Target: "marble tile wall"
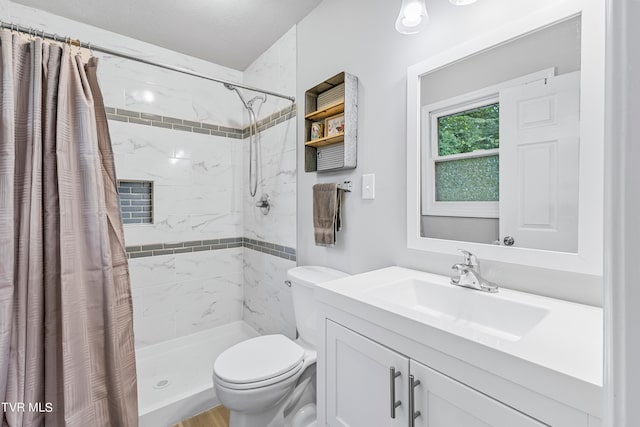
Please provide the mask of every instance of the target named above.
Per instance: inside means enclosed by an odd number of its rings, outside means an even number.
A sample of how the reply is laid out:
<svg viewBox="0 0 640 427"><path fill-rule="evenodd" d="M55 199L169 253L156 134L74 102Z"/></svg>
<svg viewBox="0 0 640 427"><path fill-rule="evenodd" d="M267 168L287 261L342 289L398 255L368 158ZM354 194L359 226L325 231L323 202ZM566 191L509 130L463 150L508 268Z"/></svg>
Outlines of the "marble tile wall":
<svg viewBox="0 0 640 427"><path fill-rule="evenodd" d="M241 319L243 308L243 247L184 254L176 254L130 259L129 264L134 305L134 323L136 343L138 348L221 325Z"/></svg>
<svg viewBox="0 0 640 427"><path fill-rule="evenodd" d="M295 340L296 331L291 288L285 285L286 273L288 269L295 267L295 262L272 256L246 248L244 248L244 292L243 315L245 321L262 334L281 333Z"/></svg>
<svg viewBox="0 0 640 427"><path fill-rule="evenodd" d="M261 167L259 171L257 192L255 198L250 196L248 190L244 191L243 219L244 223L244 236L255 239L278 243L287 246L295 247L296 241L296 133L295 120L290 120L265 130L258 134L260 148L259 153ZM255 207L255 201L263 194L269 194L271 209L268 215L263 215L260 209ZM249 137L243 141L243 164L249 164ZM243 174L243 185L244 189L249 189L249 175L246 167Z"/></svg>
<svg viewBox="0 0 640 427"><path fill-rule="evenodd" d="M172 242L229 238L243 235L241 158L242 140L228 138L113 121L109 121L112 142L119 179L154 181L154 224L128 225L124 229L127 246Z"/></svg>
<svg viewBox="0 0 640 427"><path fill-rule="evenodd" d="M256 198L250 198L248 168L243 170L243 221L245 238L262 240L294 248L296 247L296 120L286 120L259 133L259 155L261 167ZM275 258L245 247L244 266L244 276L245 288L243 317L249 324L262 333L282 333L293 338L295 334L295 324L290 289L284 285L287 270L295 266L295 262ZM294 27L245 70L244 77L245 83L286 94L294 94L296 86L296 28ZM255 200L265 193L269 195L272 210L265 217L255 205ZM258 117L262 118L288 105L267 102L259 111ZM243 164L249 164L249 137L243 141Z"/></svg>
<svg viewBox="0 0 640 427"><path fill-rule="evenodd" d="M232 238L243 235L242 216L241 140L237 139L120 122L111 120L109 123L119 179L147 179L154 182L154 224L125 225L125 241L128 246L137 245ZM242 247L211 251L182 253L145 258L130 259L135 319L136 344L141 347L241 319L243 298Z"/></svg>
<svg viewBox="0 0 640 427"><path fill-rule="evenodd" d="M296 90L296 26L294 26L257 59L244 71L243 80L245 84L266 89L286 95L295 96ZM269 96L268 101L258 109L257 114L260 119L290 105L289 101Z"/></svg>

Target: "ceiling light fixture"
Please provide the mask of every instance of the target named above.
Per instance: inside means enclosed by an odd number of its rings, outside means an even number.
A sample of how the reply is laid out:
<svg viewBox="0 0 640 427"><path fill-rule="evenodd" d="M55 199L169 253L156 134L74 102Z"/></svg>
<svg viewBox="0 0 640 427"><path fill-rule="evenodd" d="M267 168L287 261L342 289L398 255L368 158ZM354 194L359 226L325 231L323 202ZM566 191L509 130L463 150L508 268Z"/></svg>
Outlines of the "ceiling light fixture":
<svg viewBox="0 0 640 427"><path fill-rule="evenodd" d="M449 0L451 4L458 6L462 6L471 4L476 2L478 0Z"/></svg>
<svg viewBox="0 0 640 427"><path fill-rule="evenodd" d="M425 0L402 0L401 7L395 25L397 32L404 34L417 34L425 28L428 18L428 14L426 8ZM449 0L450 3L456 6L465 6L476 2L478 0Z"/></svg>
<svg viewBox="0 0 640 427"><path fill-rule="evenodd" d="M425 2L425 0L402 0L402 4L395 25L397 31L403 34L415 34L421 31L426 25L428 18Z"/></svg>

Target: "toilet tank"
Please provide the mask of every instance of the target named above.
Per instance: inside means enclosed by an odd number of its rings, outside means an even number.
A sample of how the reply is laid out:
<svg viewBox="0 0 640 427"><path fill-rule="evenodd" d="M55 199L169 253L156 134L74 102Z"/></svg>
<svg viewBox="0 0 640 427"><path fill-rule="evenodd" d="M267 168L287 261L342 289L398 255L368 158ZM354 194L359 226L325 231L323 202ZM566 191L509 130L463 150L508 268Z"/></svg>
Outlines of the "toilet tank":
<svg viewBox="0 0 640 427"><path fill-rule="evenodd" d="M317 305L313 295L314 287L318 284L349 276L349 274L333 269L327 267L317 266L302 266L289 269L287 273L287 277L291 283L294 309L297 331L302 339L315 347L318 340L318 332Z"/></svg>

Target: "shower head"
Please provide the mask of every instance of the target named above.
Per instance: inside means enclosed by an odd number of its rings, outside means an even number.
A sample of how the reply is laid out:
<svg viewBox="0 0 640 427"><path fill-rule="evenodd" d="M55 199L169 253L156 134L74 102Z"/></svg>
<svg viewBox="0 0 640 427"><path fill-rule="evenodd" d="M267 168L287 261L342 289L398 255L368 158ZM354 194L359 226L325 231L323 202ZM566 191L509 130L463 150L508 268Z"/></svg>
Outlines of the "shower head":
<svg viewBox="0 0 640 427"><path fill-rule="evenodd" d="M257 96L248 101L246 101L240 92L237 87L229 83L224 83L224 86L229 90L235 91L246 109L253 112L252 105L257 101L266 102L267 98L266 93L262 96Z"/></svg>
<svg viewBox="0 0 640 427"><path fill-rule="evenodd" d="M247 104L247 103L242 95L236 86L234 86L228 83L225 83L224 86L228 89L236 92L237 94L244 106L247 110L251 110L251 108L249 104Z"/></svg>
<svg viewBox="0 0 640 427"><path fill-rule="evenodd" d="M263 103L266 102L267 98L267 95L265 94L262 96L257 96L248 101L247 103L250 109L251 108L252 108L254 103L257 101L259 101Z"/></svg>

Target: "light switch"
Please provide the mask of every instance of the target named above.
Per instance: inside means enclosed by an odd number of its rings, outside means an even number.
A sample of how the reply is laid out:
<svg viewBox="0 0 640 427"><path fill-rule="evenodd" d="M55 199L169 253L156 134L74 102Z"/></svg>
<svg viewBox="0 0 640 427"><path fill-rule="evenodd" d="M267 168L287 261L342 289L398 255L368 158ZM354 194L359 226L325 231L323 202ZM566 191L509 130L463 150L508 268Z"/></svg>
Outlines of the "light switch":
<svg viewBox="0 0 640 427"><path fill-rule="evenodd" d="M362 199L366 199L370 200L375 199L375 174L363 174L362 177Z"/></svg>

